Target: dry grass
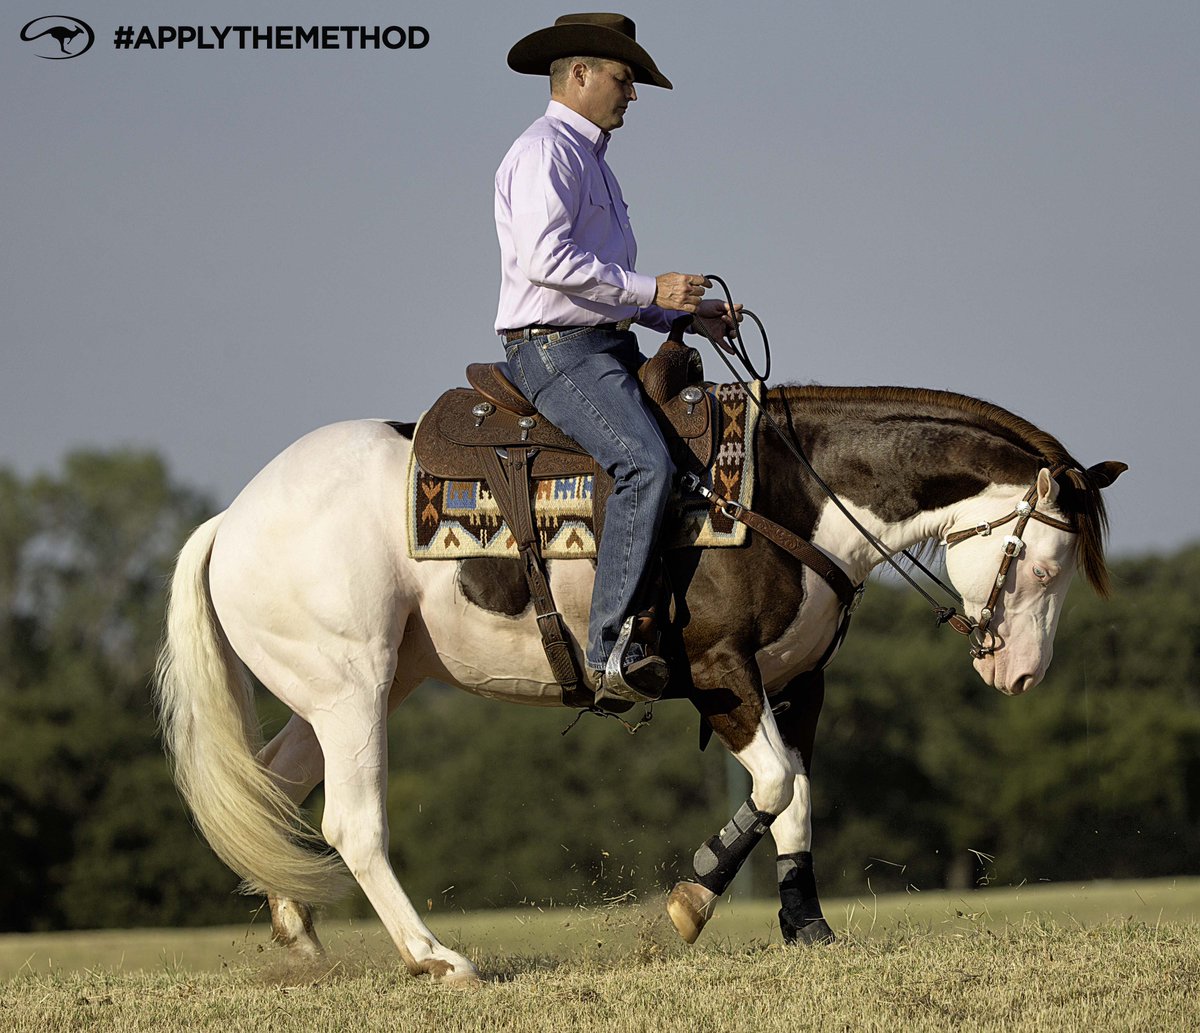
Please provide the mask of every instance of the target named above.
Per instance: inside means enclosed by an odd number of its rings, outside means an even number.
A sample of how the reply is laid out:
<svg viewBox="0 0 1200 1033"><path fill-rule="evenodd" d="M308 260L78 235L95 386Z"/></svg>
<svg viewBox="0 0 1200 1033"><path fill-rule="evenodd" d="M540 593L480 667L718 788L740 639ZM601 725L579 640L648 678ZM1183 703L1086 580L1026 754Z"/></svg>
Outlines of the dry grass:
<svg viewBox="0 0 1200 1033"><path fill-rule="evenodd" d="M256 933L233 938L228 931L169 931L171 936L220 936L223 953L213 968L195 970L164 951L146 967L127 964L132 955L161 942L162 932L106 934L107 962L74 970L32 960L0 988L0 1029L11 1032L185 1030L191 1033L277 1030L386 1031L451 1030L601 1030L605 1033L729 1030L1047 1030L1200 1028L1200 925L1179 919L1194 913L1198 884L1187 882L993 891L964 898L938 894L831 904L827 911L841 939L825 948L783 948L771 928L769 904L728 907L697 948L680 945L656 907L443 916L434 928L478 963L486 981L475 991L451 990L407 977L376 927L342 924L326 936L330 958L319 966L293 968ZM16 937L0 940L0 963L11 956Z"/></svg>

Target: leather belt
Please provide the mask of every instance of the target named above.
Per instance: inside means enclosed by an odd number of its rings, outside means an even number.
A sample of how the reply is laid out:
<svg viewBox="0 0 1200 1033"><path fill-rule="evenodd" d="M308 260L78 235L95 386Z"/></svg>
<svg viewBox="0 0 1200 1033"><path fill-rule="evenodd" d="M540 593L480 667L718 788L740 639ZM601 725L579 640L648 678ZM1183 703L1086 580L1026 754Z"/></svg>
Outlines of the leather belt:
<svg viewBox="0 0 1200 1033"><path fill-rule="evenodd" d="M568 334L581 330L600 330L617 332L628 331L634 322L630 319L594 325L568 326L533 326L499 332L509 344L534 338L545 338L548 343L553 344Z"/></svg>

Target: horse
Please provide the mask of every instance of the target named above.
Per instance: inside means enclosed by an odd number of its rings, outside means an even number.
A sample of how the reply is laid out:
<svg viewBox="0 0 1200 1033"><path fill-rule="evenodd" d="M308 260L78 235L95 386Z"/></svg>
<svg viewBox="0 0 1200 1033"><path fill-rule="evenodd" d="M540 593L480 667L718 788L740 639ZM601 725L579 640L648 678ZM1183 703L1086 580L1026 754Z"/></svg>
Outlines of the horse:
<svg viewBox="0 0 1200 1033"><path fill-rule="evenodd" d="M535 705L561 705L518 562L504 559L440 561L410 559L403 501L414 425L360 420L324 426L291 445L263 469L224 511L194 530L180 553L171 583L165 637L154 683L165 743L179 789L209 845L243 880L243 891L268 895L275 938L301 956L321 953L309 905L336 897L354 876L389 933L408 971L452 983L478 980L471 961L440 943L415 910L389 862L386 799L388 715L428 678L492 699ZM1038 685L1049 666L1057 621L1076 568L1102 596L1109 590L1104 551L1107 518L1101 492L1127 467L1116 461L1083 468L1055 438L999 406L957 394L912 388L785 386L764 392L763 411L784 435L759 422L755 510L809 540L860 585L882 558L854 521L893 551L944 542L947 577L987 630L970 652L983 682L1014 697ZM751 776L752 793L728 824L697 850L692 877L678 882L667 900L671 920L684 939L694 942L740 865L768 831L777 846L781 929L788 943L820 943L834 938L821 910L812 861L809 772L824 689L821 666L839 631L843 607L826 581L760 533L739 548L671 550L665 558L676 601L673 627L688 661L675 686ZM577 644L586 636L593 565L565 558L548 562L554 597ZM293 712L283 729L262 747L248 671ZM299 807L323 779L326 800L319 833L303 821ZM792 460L797 445L841 502L835 506L812 473ZM1016 536L988 532L1022 513Z"/></svg>

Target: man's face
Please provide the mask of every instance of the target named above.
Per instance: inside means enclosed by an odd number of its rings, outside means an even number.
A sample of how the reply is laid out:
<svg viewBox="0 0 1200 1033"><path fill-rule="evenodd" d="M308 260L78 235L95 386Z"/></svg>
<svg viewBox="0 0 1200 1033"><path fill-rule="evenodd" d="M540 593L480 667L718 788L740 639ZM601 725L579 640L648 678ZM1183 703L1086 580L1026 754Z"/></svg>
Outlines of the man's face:
<svg viewBox="0 0 1200 1033"><path fill-rule="evenodd" d="M583 82L578 91L580 105L579 112L603 130L609 132L623 125L625 111L629 104L637 99L632 68L620 62L605 60L596 63L585 71Z"/></svg>

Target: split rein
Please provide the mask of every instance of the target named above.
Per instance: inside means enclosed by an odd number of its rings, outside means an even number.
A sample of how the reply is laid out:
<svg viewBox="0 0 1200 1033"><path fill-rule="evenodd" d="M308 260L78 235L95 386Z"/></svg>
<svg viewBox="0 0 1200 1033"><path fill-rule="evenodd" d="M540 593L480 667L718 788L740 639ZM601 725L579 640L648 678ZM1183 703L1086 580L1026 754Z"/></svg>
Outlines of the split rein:
<svg viewBox="0 0 1200 1033"><path fill-rule="evenodd" d="M1076 529L1067 522L1036 512L1038 489L1036 480L1012 512L996 520L983 522L970 529L949 532L943 542L947 548L973 537L990 535L993 529L1017 520L1013 534L1006 536L999 569L978 620L958 611L955 605L942 605L896 561L896 554L859 521L815 469L801 448L787 409L787 432L752 392L746 379L766 382L771 366L770 346L764 326L757 316L748 309L743 309L743 315L750 317L757 326L762 339L764 370L759 372L748 355L737 320L733 321L726 340L713 333L702 320L692 320L692 327L708 340L734 378L786 447L814 480L821 490L859 533L904 580L932 606L937 626L947 625L968 638L970 655L977 660L992 654L1002 645L990 626L1013 563L1024 547L1022 536L1030 519L1073 533ZM965 605L961 595L906 549L899 552L952 598L959 608ZM730 288L720 276L707 273L705 277L721 285L730 314L735 310ZM865 582L858 590L852 603L843 605L843 634L846 620L861 598ZM717 505L726 502L701 486L689 485ZM1052 480L1065 471L1064 465L1050 471ZM742 365L746 377L731 362L730 355Z"/></svg>

